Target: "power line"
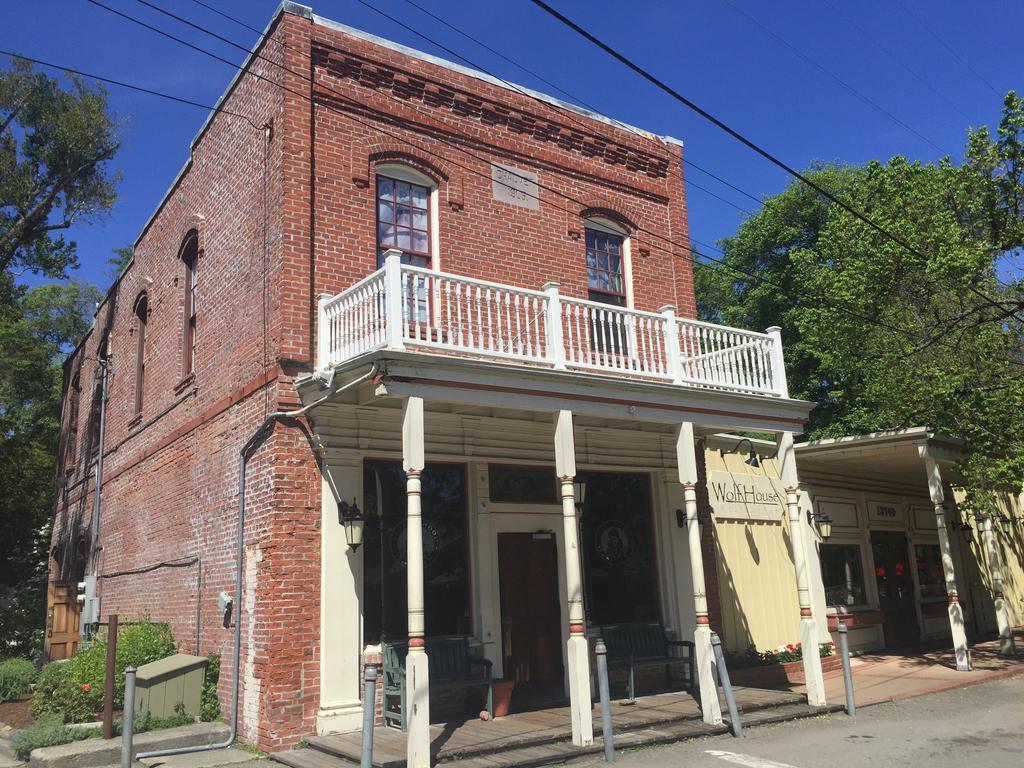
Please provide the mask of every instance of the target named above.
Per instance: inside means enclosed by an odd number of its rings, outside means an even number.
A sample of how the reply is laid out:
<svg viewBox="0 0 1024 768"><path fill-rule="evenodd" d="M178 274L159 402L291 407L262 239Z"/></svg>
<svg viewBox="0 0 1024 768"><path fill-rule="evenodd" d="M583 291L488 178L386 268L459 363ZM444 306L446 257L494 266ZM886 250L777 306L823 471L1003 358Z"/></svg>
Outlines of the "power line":
<svg viewBox="0 0 1024 768"><path fill-rule="evenodd" d="M721 0L727 5L781 45L787 48L795 55L829 77L869 106L888 118L891 122L907 131L942 154L947 154L944 149L927 137L897 117L883 106L843 79L822 64L776 33L752 15L729 0Z"/></svg>
<svg viewBox="0 0 1024 768"><path fill-rule="evenodd" d="M924 262L929 261L924 253L890 232L872 219L838 198L808 177L721 120L717 118L637 64L562 14L542 0L529 0L534 4L621 63L753 151L811 188L827 199ZM1016 314L1020 309L1021 302L1007 302L1011 309L995 301L973 286L967 288L985 302L999 311L1001 317L1014 317L1024 323L1024 317Z"/></svg>
<svg viewBox="0 0 1024 768"><path fill-rule="evenodd" d="M490 180L490 175L441 155L407 138L386 130L379 125L368 123L352 114L326 104L319 104L324 108L342 115L372 130L380 132L432 156L437 157L466 171ZM239 71L246 71L244 65L236 64L212 52L183 40L174 35L126 14L109 8L97 0L88 0L89 2L209 57L227 64ZM920 349L936 344L958 349L935 336L920 336L906 329L880 322L874 318L843 307L838 307L851 316L913 339L922 339L926 342ZM792 300L793 296L782 286L753 273L739 269L707 254L699 255L719 264L730 271L777 289L786 297ZM319 105L312 97L258 73L249 71L252 76L291 93L315 106ZM692 245L679 243L663 235L637 226L636 231L643 232L691 254L695 253ZM355 109L366 109L365 105L343 94L322 84L318 84ZM270 63L313 84L312 79L285 66L257 54L254 49L250 52L254 56ZM442 137L435 137L450 147L482 162L490 162ZM578 205L583 205L582 201L538 183L538 187ZM211 32L206 33L243 50L249 50L235 42ZM819 300L830 306L836 306L834 301L828 297L818 296ZM579 213L564 207L549 203L553 207L567 213ZM651 244L658 250L674 255L671 249ZM1008 362L1024 365L1023 361L1009 360ZM691 264L707 265L691 259ZM700 244L714 250L719 250L705 244ZM266 36L261 36L258 46ZM533 195L539 201L539 195Z"/></svg>
<svg viewBox="0 0 1024 768"><path fill-rule="evenodd" d="M902 60L893 50L882 43L863 27L843 12L830 0L822 0L833 12L856 30L865 38L911 75L933 94L944 102L955 111L969 124L973 120L968 114L952 101L939 89L935 87L921 75Z"/></svg>
<svg viewBox="0 0 1024 768"><path fill-rule="evenodd" d="M185 98L173 95L111 78L90 73L67 66L60 65L14 52L0 49L0 55L21 59L37 65L67 72L108 84L143 93L179 103L203 109L215 113L219 113L241 118L259 131L260 127L245 115L220 107L212 106Z"/></svg>
<svg viewBox="0 0 1024 768"><path fill-rule="evenodd" d="M904 3L899 0L896 0L906 15L913 19L955 59L970 72L996 96L1002 99L1002 94L985 78L976 70L946 42L919 16L914 12Z"/></svg>
<svg viewBox="0 0 1024 768"><path fill-rule="evenodd" d="M424 7L414 0L403 0L406 4L411 5L448 28L560 93L569 99L597 113L601 113L601 110L515 60L499 51ZM712 178L757 203L761 204L763 200L710 171L694 161L684 157L683 163ZM496 77L494 73L475 64L470 65ZM418 30L412 29L412 32L426 39ZM378 13L384 14L375 7L367 6ZM703 191L708 191L701 187L694 185ZM192 0L197 3L201 0ZM507 85L511 84L503 80Z"/></svg>
<svg viewBox="0 0 1024 768"><path fill-rule="evenodd" d="M447 27L547 85L573 101L599 114L600 110L483 42L458 28L412 0L404 1ZM494 77L511 88L549 108L550 104L517 85L506 80L462 55L368 3L362 3L370 10L388 19L421 38L465 62L470 66ZM683 163L704 174L761 205L762 199L744 190L684 156ZM261 34L261 30L232 15L215 8L202 0L190 0L194 3L248 30ZM747 215L754 215L750 211L689 179L685 179L687 184ZM163 13L214 36L223 39L188 21L158 8ZM308 58L308 53L282 42L284 46ZM153 6L143 0L137 0L145 5ZM582 125L569 114L569 119Z"/></svg>

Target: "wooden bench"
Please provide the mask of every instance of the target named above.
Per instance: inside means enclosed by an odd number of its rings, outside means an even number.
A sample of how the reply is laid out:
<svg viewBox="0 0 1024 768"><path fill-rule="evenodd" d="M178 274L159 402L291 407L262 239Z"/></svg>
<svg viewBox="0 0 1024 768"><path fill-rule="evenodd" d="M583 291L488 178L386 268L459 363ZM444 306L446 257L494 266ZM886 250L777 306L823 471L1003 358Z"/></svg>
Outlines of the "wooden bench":
<svg viewBox="0 0 1024 768"><path fill-rule="evenodd" d="M468 637L455 638L427 638L425 647L428 659L429 683L431 690L448 690L479 687L487 687L486 710L493 717L492 664L490 660L471 656ZM382 693L382 715L385 725L396 725L405 731L406 725L406 683L405 662L408 650L407 642L395 643L384 643L382 647L383 684Z"/></svg>
<svg viewBox="0 0 1024 768"><path fill-rule="evenodd" d="M635 670L654 667L665 667L666 688L671 688L671 670L675 667L684 667L684 690L692 690L694 678L694 643L690 641L673 641L668 639L664 626L659 623L625 623L600 627L607 650L608 668L628 668L628 698L631 702L635 697ZM681 655L673 655L672 650L676 648L682 649Z"/></svg>

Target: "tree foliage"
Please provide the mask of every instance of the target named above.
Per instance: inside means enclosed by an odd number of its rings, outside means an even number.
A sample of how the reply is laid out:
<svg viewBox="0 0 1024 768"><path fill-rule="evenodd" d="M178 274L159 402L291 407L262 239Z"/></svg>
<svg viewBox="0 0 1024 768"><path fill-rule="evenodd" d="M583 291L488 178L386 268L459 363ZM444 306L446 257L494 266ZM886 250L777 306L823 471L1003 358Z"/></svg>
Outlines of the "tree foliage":
<svg viewBox="0 0 1024 768"><path fill-rule="evenodd" d="M108 167L119 146L104 90L87 84L82 78L68 74L70 88L64 89L57 79L33 70L29 63L16 59L10 70L0 71L0 273L33 271L55 278L66 277L66 270L77 266L75 241L66 240L63 233L74 224L104 215L111 209L115 198L117 177Z"/></svg>
<svg viewBox="0 0 1024 768"><path fill-rule="evenodd" d="M1001 282L996 269L1021 253L1024 238L1024 99L1008 93L996 135L984 127L969 133L964 161L912 162L901 156L860 166L819 163L807 172L816 182L910 246L906 248L796 181L741 225L736 235L722 241L725 265L707 265L696 270L699 312L707 319L757 329L779 324L784 329L790 394L816 403L808 430L813 438L923 425L969 440L969 454L961 469L975 493L999 487L1020 488L1024 473L1024 285L1019 277Z"/></svg>
<svg viewBox="0 0 1024 768"><path fill-rule="evenodd" d="M52 507L63 375L61 364L69 347L85 335L99 294L94 287L76 283L13 290L13 301L0 307L0 473L5 491L0 496L0 528L4 533L4 545L0 550L0 655L25 654L37 649L45 604L46 569L49 546L49 524Z"/></svg>

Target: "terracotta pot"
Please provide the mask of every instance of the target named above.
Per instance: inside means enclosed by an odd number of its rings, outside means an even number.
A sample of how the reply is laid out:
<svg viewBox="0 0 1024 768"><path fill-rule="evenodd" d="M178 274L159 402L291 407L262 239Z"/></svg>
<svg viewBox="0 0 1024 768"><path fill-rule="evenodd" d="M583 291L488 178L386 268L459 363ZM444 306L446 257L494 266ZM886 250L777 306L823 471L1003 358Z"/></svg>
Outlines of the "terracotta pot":
<svg viewBox="0 0 1024 768"><path fill-rule="evenodd" d="M493 680L493 711L494 717L503 717L508 715L514 686L514 680Z"/></svg>

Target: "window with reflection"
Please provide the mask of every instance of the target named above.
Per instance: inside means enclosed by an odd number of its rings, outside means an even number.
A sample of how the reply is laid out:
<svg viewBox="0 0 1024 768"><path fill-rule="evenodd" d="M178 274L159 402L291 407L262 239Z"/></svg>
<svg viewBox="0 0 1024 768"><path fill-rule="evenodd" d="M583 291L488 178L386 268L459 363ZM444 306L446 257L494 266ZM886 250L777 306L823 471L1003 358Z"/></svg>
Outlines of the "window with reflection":
<svg viewBox="0 0 1024 768"><path fill-rule="evenodd" d="M403 252L402 262L422 267L431 267L430 200L432 190L427 186L378 174L377 179L377 225L378 267L383 265L383 253L389 249L399 249Z"/></svg>
<svg viewBox="0 0 1024 768"><path fill-rule="evenodd" d="M590 624L595 625L660 620L657 566L652 531L652 510L650 480L647 474L590 472L580 472L576 479L586 483L585 500L581 516L581 534L586 586L585 602Z"/></svg>
<svg viewBox="0 0 1024 768"><path fill-rule="evenodd" d="M917 544L914 548L916 567L921 599L946 598L945 580L941 555L941 550L938 544Z"/></svg>
<svg viewBox="0 0 1024 768"><path fill-rule="evenodd" d="M363 476L363 495L366 518L363 548L363 596L364 644L375 644L384 640L397 641L407 638L406 525L406 479L400 461L365 460ZM426 636L461 635L471 632L469 589L469 557L466 533L466 472L463 464L427 464L421 477L422 493L424 585Z"/></svg>
<svg viewBox="0 0 1024 768"><path fill-rule="evenodd" d="M590 220L585 227L587 271L588 279L588 298L592 301L622 307L627 305L624 265L624 253L625 235L598 221ZM620 314L598 310L591 315L589 327L591 349L614 355L628 354L629 346L628 330Z"/></svg>
<svg viewBox="0 0 1024 768"><path fill-rule="evenodd" d="M820 559L826 604L834 606L846 606L863 605L867 603L865 592L861 547L856 544L848 544L822 543L820 547Z"/></svg>

